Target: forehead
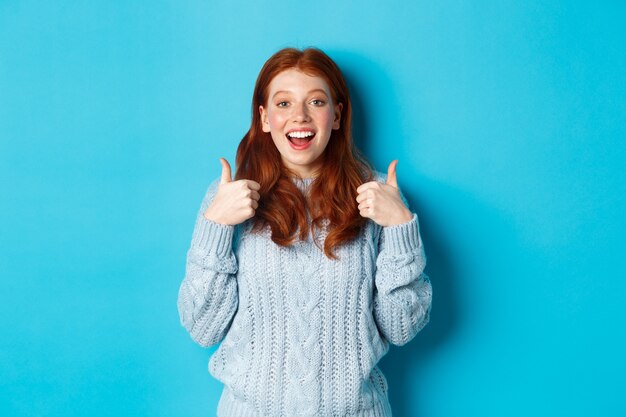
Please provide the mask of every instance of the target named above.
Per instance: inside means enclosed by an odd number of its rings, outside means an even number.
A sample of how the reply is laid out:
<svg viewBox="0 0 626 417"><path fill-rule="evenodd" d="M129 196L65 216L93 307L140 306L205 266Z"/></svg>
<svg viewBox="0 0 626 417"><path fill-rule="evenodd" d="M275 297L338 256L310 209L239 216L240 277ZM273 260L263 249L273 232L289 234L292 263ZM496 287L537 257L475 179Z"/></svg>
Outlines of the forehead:
<svg viewBox="0 0 626 417"><path fill-rule="evenodd" d="M269 85L269 95L271 96L276 92L281 91L297 93L301 92L305 93L312 90L321 89L330 95L330 90L327 83L323 77L308 74L296 69L288 69L277 74L272 80Z"/></svg>

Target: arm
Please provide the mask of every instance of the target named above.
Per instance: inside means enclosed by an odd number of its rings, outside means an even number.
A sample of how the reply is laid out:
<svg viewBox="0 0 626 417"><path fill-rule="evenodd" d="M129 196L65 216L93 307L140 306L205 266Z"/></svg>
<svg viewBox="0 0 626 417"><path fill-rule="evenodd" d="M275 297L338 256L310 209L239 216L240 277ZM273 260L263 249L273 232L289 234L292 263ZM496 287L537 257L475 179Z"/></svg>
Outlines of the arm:
<svg viewBox="0 0 626 417"><path fill-rule="evenodd" d="M198 213L190 247L187 253L186 272L178 293L178 309L181 323L189 333L194 341L205 347L211 346L222 340L229 328L238 306L238 290L236 277L237 263L232 248L232 242L235 226L225 225L206 219L204 214L216 193L219 182L217 179L209 186Z"/></svg>
<svg viewBox="0 0 626 417"><path fill-rule="evenodd" d="M409 222L393 226L383 227L379 239L379 251L376 263L375 287L373 312L380 332L390 343L400 346L409 342L429 321L432 297L432 289L429 277L423 272L426 264L426 258L419 230L418 216L413 212L413 217ZM401 194L402 200L406 203L406 198Z"/></svg>

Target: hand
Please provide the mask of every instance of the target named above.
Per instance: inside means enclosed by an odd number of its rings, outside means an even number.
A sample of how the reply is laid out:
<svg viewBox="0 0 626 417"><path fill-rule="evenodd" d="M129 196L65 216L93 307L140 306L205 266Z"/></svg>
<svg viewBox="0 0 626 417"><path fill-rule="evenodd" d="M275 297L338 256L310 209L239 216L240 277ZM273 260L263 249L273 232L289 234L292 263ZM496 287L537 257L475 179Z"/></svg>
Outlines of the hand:
<svg viewBox="0 0 626 417"><path fill-rule="evenodd" d="M219 158L222 165L221 177L217 192L211 204L204 213L205 218L214 222L227 225L234 225L239 224L248 219L253 217L258 206L260 184L251 180L243 180L233 181L231 175L231 168L228 162L223 158Z"/></svg>
<svg viewBox="0 0 626 417"><path fill-rule="evenodd" d="M403 202L398 187L396 175L396 167L398 160L393 160L388 167L388 174L386 183L373 181L363 184L357 188L358 195L356 199L361 216L371 219L381 226L391 226L409 222L413 217L413 215Z"/></svg>

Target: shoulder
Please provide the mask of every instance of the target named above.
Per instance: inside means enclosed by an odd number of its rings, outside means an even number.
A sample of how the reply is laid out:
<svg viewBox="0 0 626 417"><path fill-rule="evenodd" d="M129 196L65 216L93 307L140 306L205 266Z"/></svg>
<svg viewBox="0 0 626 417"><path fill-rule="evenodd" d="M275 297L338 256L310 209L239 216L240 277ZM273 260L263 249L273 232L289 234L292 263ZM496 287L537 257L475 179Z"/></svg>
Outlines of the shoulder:
<svg viewBox="0 0 626 417"><path fill-rule="evenodd" d="M219 176L210 181L210 182L208 186L206 194L215 194L220 183L220 178Z"/></svg>
<svg viewBox="0 0 626 417"><path fill-rule="evenodd" d="M205 192L201 203L200 212L204 212L208 207L212 201L217 192L218 187L220 182L220 177L217 177L210 182L207 187Z"/></svg>
<svg viewBox="0 0 626 417"><path fill-rule="evenodd" d="M217 190L220 184L220 177L217 177L212 180L209 184L206 191L205 195L205 199L212 199L212 198L217 192Z"/></svg>
<svg viewBox="0 0 626 417"><path fill-rule="evenodd" d="M386 182L387 178L387 174L380 171L375 170L373 171L374 177L374 181L381 182Z"/></svg>
<svg viewBox="0 0 626 417"><path fill-rule="evenodd" d="M373 182L386 183L388 175L387 174L380 171L375 170L371 170L373 175L371 180L365 182Z"/></svg>

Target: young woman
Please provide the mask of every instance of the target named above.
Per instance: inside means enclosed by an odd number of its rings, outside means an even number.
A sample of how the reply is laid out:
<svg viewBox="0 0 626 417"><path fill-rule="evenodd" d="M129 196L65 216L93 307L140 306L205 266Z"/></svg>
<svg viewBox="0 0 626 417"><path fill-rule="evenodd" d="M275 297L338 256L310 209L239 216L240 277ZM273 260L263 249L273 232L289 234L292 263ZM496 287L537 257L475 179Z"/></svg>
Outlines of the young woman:
<svg viewBox="0 0 626 417"><path fill-rule="evenodd" d="M209 361L209 372L225 385L218 406L217 416L391 416L386 379L376 365L392 344L405 345L429 320L432 290L429 278L424 272L426 259L416 215L409 210L396 182L396 160L390 164L387 176L372 170L352 144L351 132L351 104L346 83L337 65L319 49L286 49L276 52L262 67L254 90L251 127L238 146L236 179L232 180L229 162L221 158L222 174L209 186L200 208L187 257L186 273L177 298L181 322L196 342L206 347L222 342Z"/></svg>

